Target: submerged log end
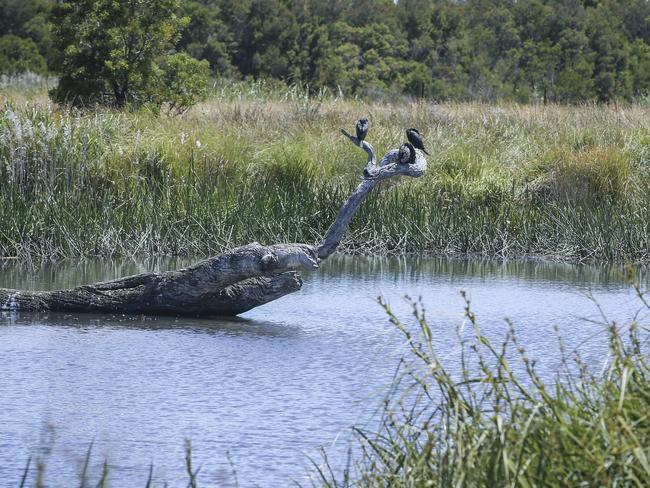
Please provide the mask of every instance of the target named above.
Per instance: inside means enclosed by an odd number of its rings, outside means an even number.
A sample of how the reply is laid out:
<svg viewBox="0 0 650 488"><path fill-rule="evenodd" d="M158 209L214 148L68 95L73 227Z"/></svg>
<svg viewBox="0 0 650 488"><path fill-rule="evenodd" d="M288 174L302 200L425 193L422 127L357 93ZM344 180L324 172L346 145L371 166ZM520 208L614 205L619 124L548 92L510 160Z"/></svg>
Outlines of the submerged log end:
<svg viewBox="0 0 650 488"><path fill-rule="evenodd" d="M42 311L47 310L47 300L43 298L43 292L27 292L18 290L6 289L0 289L0 311L7 311L11 312L16 311Z"/></svg>
<svg viewBox="0 0 650 488"><path fill-rule="evenodd" d="M229 286L220 291L217 295L206 301L206 305L210 310L205 309L201 312L217 315L236 315L242 313L286 295L300 290L303 282L298 273L294 272L287 272L271 277L255 277Z"/></svg>

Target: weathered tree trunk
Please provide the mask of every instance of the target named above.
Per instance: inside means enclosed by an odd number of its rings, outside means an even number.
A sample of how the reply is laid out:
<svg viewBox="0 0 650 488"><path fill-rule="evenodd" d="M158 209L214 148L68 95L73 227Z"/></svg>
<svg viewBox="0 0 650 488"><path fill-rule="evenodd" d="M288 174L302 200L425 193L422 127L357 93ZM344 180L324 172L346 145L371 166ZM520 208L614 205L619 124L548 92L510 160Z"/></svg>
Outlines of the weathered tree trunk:
<svg viewBox="0 0 650 488"><path fill-rule="evenodd" d="M416 164L399 164L397 150L391 150L377 165L374 150L369 143L359 140L342 129L343 133L355 144L366 151L368 158L364 173L366 177L345 203L320 244L316 246L304 244L281 244L266 246L255 243L236 248L178 271L147 273L65 290L49 291L25 291L0 288L0 311L33 311L80 312L207 316L236 315L301 289L302 281L296 271L317 269L320 261L331 255L339 244L353 215L363 200L380 181L399 175L418 177L426 172L426 161L421 151L416 151Z"/></svg>
<svg viewBox="0 0 650 488"><path fill-rule="evenodd" d="M96 284L79 286L73 289L47 292L36 292L0 289L0 310L21 311L101 312L164 315L235 315L300 289L302 282L295 270L306 270L318 268L318 260L313 247L301 244L286 244L267 246L254 243L234 249L181 270L158 273L146 273Z"/></svg>

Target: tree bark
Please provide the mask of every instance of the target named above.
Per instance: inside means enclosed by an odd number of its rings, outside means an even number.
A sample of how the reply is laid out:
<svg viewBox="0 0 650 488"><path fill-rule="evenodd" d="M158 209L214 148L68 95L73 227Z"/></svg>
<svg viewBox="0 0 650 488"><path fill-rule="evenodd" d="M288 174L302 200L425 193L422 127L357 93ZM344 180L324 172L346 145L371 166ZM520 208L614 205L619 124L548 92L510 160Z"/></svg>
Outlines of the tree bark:
<svg viewBox="0 0 650 488"><path fill-rule="evenodd" d="M313 246L305 244L280 244L265 246L255 243L233 249L180 270L156 273L146 273L65 290L49 291L25 291L0 288L0 311L121 313L154 315L201 316L236 315L301 289L302 281L297 271L317 269L320 261L330 256L336 249L346 231L352 217L364 199L380 181L399 175L418 177L424 174L427 164L422 152L417 150L415 164L399 164L397 150L389 151L377 165L373 147L368 142L359 140L342 129L343 133L356 145L366 151L368 157L364 173L364 179L345 203L320 244Z"/></svg>

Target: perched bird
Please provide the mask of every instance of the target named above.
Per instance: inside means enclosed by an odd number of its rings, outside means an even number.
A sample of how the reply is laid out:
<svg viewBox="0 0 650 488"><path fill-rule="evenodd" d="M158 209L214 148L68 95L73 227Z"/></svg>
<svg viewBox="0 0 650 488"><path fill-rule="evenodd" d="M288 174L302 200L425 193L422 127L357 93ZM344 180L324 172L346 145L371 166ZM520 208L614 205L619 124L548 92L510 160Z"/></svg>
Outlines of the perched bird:
<svg viewBox="0 0 650 488"><path fill-rule="evenodd" d="M360 118L356 123L356 135L359 140L359 141L363 141L367 135L369 127L369 123L367 118Z"/></svg>
<svg viewBox="0 0 650 488"><path fill-rule="evenodd" d="M406 164L411 164L415 163L416 154L413 144L409 143L403 143L399 148L398 155L398 159L399 163Z"/></svg>
<svg viewBox="0 0 650 488"><path fill-rule="evenodd" d="M429 154L424 148L422 140L418 130L414 128L410 128L406 130L407 137L410 143L416 148L422 150L425 154Z"/></svg>

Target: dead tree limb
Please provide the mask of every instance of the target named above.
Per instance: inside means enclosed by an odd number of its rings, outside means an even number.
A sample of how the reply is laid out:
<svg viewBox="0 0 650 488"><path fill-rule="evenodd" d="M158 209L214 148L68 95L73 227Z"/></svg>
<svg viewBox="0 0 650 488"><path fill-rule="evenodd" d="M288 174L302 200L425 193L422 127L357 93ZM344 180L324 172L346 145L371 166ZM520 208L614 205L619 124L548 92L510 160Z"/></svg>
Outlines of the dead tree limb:
<svg viewBox="0 0 650 488"><path fill-rule="evenodd" d="M416 150L416 159L414 164L401 164L398 160L398 150L390 150L377 165L373 146L365 141L360 141L342 128L341 132L355 144L366 151L368 158L364 172L364 179L342 207L334 223L330 226L322 242L318 247L318 255L319 259L325 259L335 251L347 229L350 221L361 203L379 182L386 180L395 176L421 177L427 170L427 162L421 150Z"/></svg>
<svg viewBox="0 0 650 488"><path fill-rule="evenodd" d="M398 163L398 150L391 150L377 164L374 149L368 142L359 140L342 129L343 134L368 154L363 180L345 203L320 244L313 246L305 244L280 244L265 246L255 243L233 249L180 270L155 273L146 273L66 290L48 291L25 291L0 288L0 311L124 313L130 314L211 316L239 314L301 289L302 281L297 271L317 269L321 259L326 259L335 251L347 229L352 216L365 198L379 182L395 176L420 177L426 172L427 161L418 149L414 165Z"/></svg>

